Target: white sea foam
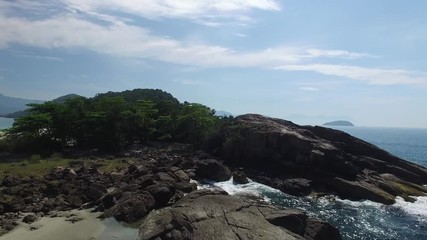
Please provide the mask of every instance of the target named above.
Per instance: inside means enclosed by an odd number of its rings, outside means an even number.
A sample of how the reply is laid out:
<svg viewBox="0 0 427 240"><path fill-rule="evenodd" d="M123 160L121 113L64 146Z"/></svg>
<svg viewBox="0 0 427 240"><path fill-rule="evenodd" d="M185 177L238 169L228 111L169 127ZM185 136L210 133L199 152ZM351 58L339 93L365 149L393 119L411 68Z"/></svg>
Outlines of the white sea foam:
<svg viewBox="0 0 427 240"><path fill-rule="evenodd" d="M278 190L263 184L253 181L249 178L249 183L245 184L234 184L232 177L230 180L221 182L198 183L198 189L213 189L220 188L226 192L231 195L241 195L262 198L268 202L271 200L264 196L263 197L263 193L268 192L282 193Z"/></svg>
<svg viewBox="0 0 427 240"><path fill-rule="evenodd" d="M355 207L359 208L360 207L379 207L383 206L383 204L375 202L368 200L358 201L354 201L345 199L341 199L338 197L336 197L336 201Z"/></svg>
<svg viewBox="0 0 427 240"><path fill-rule="evenodd" d="M407 213L412 215L416 215L426 220L427 222L427 198L426 196L423 196L419 197L413 197L417 200L413 203L409 202L406 202L403 198L399 197L396 198L396 202L393 206L399 207L400 208Z"/></svg>

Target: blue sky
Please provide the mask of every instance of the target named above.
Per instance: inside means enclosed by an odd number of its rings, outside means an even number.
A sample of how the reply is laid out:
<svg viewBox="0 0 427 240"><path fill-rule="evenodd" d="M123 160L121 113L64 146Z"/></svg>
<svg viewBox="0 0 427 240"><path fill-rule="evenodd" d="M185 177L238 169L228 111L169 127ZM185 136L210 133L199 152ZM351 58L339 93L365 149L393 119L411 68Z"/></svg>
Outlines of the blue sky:
<svg viewBox="0 0 427 240"><path fill-rule="evenodd" d="M419 0L409 1L291 0L157 0L55 0L35 1L0 1L0 92L9 96L48 100L69 93L75 93L89 97L99 92L116 91L137 88L158 88L168 91L182 101L199 102L218 110L223 110L238 114L253 112L286 119L302 124L321 124L326 121L341 119L349 120L361 126L412 127L427 127L427 71L426 67L427 37L427 1Z"/></svg>

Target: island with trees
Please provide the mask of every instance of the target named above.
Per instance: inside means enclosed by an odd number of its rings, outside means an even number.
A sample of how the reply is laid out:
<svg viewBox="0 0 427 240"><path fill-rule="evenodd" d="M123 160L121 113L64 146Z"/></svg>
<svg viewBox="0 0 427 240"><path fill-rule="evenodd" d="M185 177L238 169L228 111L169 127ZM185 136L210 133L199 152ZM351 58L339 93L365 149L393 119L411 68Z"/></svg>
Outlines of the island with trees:
<svg viewBox="0 0 427 240"><path fill-rule="evenodd" d="M322 124L325 126L344 126L351 127L355 126L354 124L349 121L341 120L336 120L338 121L333 121Z"/></svg>
<svg viewBox="0 0 427 240"><path fill-rule="evenodd" d="M265 239L342 239L339 230L325 221L313 218L300 210L279 208L259 199L231 196L220 190L198 190L195 181L225 181L233 178L234 184L246 184L251 179L295 196L320 196L331 193L345 199L369 200L385 204L394 204L397 196L409 201L414 201L413 196L427 195L427 169L399 158L377 147L338 130L317 126L300 126L289 121L252 114L247 114L235 117L215 114L215 110L198 103L181 102L167 92L157 89L136 89L122 92L106 92L90 98L73 95L61 101L51 101L29 105L29 109L15 121L12 127L4 131L0 137L0 234L14 229L19 221L30 224L43 216L57 216L55 212L86 208L101 212L104 218L112 217L121 222L140 224L139 239L242 239L241 237Z"/></svg>

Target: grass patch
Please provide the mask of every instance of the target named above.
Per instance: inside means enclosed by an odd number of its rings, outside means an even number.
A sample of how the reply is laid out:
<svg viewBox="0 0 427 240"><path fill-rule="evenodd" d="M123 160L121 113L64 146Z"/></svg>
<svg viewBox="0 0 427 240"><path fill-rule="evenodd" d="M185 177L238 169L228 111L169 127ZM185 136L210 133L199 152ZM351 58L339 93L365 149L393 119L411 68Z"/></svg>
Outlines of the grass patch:
<svg viewBox="0 0 427 240"><path fill-rule="evenodd" d="M6 175L10 174L13 175L17 175L22 177L31 176L41 176L50 170L56 167L61 166L66 166L70 160L68 159L53 160L49 159L41 159L36 162L32 159L31 159L10 163L0 163L0 178L2 178Z"/></svg>
<svg viewBox="0 0 427 240"><path fill-rule="evenodd" d="M115 170L116 169L128 166L129 165L127 162L128 160L132 160L131 159L125 158L119 158L117 159L105 160L105 165L100 167L99 170L100 170L104 173L109 173Z"/></svg>
<svg viewBox="0 0 427 240"><path fill-rule="evenodd" d="M0 163L0 180L6 175L13 175L22 177L35 176L40 177L49 171L59 166L63 166L64 167L68 166L70 162L77 160L75 159L71 159L61 158L57 155L51 158L43 159L36 156L32 156L29 158L18 162L6 163ZM127 161L132 159L126 158L118 158L116 159L99 159L98 161L103 164L99 168L99 170L105 173L109 173L115 170L115 169L125 167L129 165ZM78 159L83 161L86 166L91 166L91 160L83 159Z"/></svg>

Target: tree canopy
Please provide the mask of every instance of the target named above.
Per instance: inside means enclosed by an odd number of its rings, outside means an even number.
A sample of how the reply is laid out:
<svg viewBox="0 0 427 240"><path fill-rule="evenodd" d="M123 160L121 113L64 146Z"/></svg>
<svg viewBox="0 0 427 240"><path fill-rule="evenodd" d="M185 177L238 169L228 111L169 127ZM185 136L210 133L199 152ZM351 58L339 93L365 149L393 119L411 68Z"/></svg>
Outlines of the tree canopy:
<svg viewBox="0 0 427 240"><path fill-rule="evenodd" d="M31 139L31 144L38 142L43 142L43 146L37 146L42 148L61 148L70 147L86 149L96 148L105 151L118 151L136 141L144 142L155 141L175 141L199 144L206 140L219 126L222 118L215 116L215 111L201 104L185 102L181 103L170 94L160 90L144 89L137 89L132 91L116 92L110 92L98 95L93 98L77 97L69 98L62 101L52 101L39 104L31 104L27 115L18 118L8 132L10 138L20 138Z"/></svg>

